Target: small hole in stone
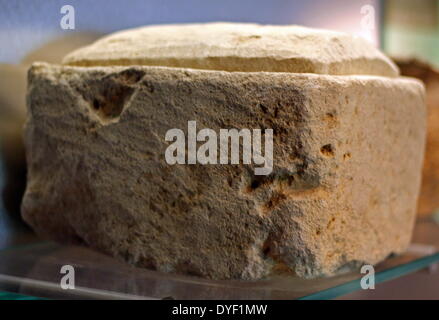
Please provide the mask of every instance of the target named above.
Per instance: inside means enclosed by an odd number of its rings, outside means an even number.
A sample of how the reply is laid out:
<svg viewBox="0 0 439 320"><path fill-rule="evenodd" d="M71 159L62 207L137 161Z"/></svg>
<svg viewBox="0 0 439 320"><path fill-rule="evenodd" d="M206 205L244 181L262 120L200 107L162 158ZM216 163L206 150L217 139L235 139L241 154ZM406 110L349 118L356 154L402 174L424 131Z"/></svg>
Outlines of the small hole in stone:
<svg viewBox="0 0 439 320"><path fill-rule="evenodd" d="M268 111L267 107L265 105L261 104L259 105L261 109L263 112L263 113L267 113Z"/></svg>
<svg viewBox="0 0 439 320"><path fill-rule="evenodd" d="M251 185L251 189L253 190L258 188L260 186L261 182L260 180L255 180L253 181L252 181Z"/></svg>
<svg viewBox="0 0 439 320"><path fill-rule="evenodd" d="M99 101L96 99L94 99L93 102L93 108L96 110L98 110L100 107Z"/></svg>
<svg viewBox="0 0 439 320"><path fill-rule="evenodd" d="M270 247L268 246L263 249L263 254L264 256L268 256L270 253Z"/></svg>
<svg viewBox="0 0 439 320"><path fill-rule="evenodd" d="M334 152L333 148L331 144L327 144L327 145L322 146L320 150L321 153L325 156L330 157L334 156Z"/></svg>

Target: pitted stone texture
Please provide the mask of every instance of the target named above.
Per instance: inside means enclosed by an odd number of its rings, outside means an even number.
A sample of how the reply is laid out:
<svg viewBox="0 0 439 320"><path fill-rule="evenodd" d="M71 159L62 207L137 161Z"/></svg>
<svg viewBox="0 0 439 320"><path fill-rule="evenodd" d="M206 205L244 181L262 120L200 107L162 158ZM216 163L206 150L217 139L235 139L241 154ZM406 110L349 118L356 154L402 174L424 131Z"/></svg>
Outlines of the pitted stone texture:
<svg viewBox="0 0 439 320"><path fill-rule="evenodd" d="M191 24L150 26L117 32L101 39L91 45L69 54L64 60L64 64L80 66L137 65L176 67L227 71L311 73L339 75L365 74L394 77L400 74L395 64L370 43L360 37L338 32L294 26L277 26L235 23L208 23L206 24Z"/></svg>
<svg viewBox="0 0 439 320"><path fill-rule="evenodd" d="M142 267L219 279L256 279L275 272L292 271L303 277L313 277L332 274L344 266L355 266L361 263L375 264L391 254L403 252L409 244L415 215L425 137L425 108L423 102L424 87L416 80L378 77L309 75L278 73L246 73L154 67L98 67L84 68L35 64L29 74L28 118L25 135L29 172L27 189L22 206L23 217L40 235L62 241L79 242ZM274 132L274 170L270 176L254 176L254 165L168 165L165 161L166 131L173 128L186 129L188 120L196 120L198 129L243 128L272 128Z"/></svg>

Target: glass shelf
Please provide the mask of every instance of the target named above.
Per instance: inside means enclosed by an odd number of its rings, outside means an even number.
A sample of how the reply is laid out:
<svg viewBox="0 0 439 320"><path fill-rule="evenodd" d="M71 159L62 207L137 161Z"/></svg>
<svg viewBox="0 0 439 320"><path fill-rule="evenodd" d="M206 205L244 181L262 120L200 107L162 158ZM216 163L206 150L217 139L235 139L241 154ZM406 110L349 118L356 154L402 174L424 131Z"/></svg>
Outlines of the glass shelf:
<svg viewBox="0 0 439 320"><path fill-rule="evenodd" d="M257 281L215 281L186 276L162 273L154 271L136 268L107 256L83 247L65 246L49 242L38 241L23 245L6 248L0 251L0 290L24 295L48 298L117 299L331 299L360 289L361 272L351 272L332 277L308 280L290 276L275 276ZM389 258L375 268L376 272L375 277L376 283L394 279L427 267L439 262L439 226L432 220L421 220L416 225L413 244L405 254ZM60 288L61 266L68 264L74 266L76 290L64 290Z"/></svg>

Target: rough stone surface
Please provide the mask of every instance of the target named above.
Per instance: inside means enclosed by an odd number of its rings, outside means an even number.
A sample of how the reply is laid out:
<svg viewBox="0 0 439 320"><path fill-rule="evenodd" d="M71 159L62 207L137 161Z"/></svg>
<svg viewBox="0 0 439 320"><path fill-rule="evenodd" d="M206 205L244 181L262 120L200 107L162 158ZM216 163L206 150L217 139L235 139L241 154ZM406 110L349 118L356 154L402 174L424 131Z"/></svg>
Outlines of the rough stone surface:
<svg viewBox="0 0 439 320"><path fill-rule="evenodd" d="M417 78L423 81L426 87L426 103L428 110L428 130L425 157L423 169L421 191L419 200L418 211L419 215L430 215L439 210L439 119L439 71L430 65L414 59L404 59L400 58L395 60L400 68L403 75Z"/></svg>
<svg viewBox="0 0 439 320"><path fill-rule="evenodd" d="M256 279L274 272L293 272L302 277L329 275L346 266L351 267L363 263L375 264L391 254L403 252L409 244L416 211L426 129L426 112L423 99L424 89L418 80L367 76L336 76L311 74L230 72L143 66L121 67L75 67L34 64L29 74L28 113L25 136L29 172L27 189L22 206L23 217L39 234L53 239L84 244L142 267L219 279ZM196 120L199 128L272 128L274 132L274 170L270 176L255 176L253 165L168 165L165 161L165 133L172 128L186 129L188 120Z"/></svg>
<svg viewBox="0 0 439 320"><path fill-rule="evenodd" d="M11 214L16 215L20 215L20 205L24 192L26 181L26 164L23 140L23 127L26 117L26 93L27 71L32 63L36 61L41 61L53 63L60 63L63 57L69 52L92 42L98 38L99 34L80 32L61 37L47 43L26 55L19 64L0 64L0 161L2 161L4 166L5 184L2 189L2 194L6 211Z"/></svg>
<svg viewBox="0 0 439 320"><path fill-rule="evenodd" d="M265 26L254 24L210 23L208 24L198 24L151 26L122 31L105 37L91 45L69 54L64 60L65 64L80 66L133 65L142 65L180 67L214 70L256 72L282 72L344 75L357 74L379 75L393 77L398 76L398 70L394 63L373 46L362 38L343 33L295 26Z"/></svg>

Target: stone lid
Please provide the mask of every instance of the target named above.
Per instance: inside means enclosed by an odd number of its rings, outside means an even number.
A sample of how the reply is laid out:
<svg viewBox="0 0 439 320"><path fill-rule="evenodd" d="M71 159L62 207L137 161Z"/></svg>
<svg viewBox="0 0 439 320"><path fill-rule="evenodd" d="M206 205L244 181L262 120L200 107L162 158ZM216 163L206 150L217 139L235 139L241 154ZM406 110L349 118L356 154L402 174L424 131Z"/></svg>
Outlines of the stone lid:
<svg viewBox="0 0 439 320"><path fill-rule="evenodd" d="M371 44L362 38L343 33L295 26L279 26L233 23L208 23L201 24L161 25L144 27L122 31L107 36L88 46L71 53L64 58L63 63L69 65L82 66L144 65L247 72L275 72L310 73L336 75L376 75L394 77L399 76L399 71L394 63Z"/></svg>

